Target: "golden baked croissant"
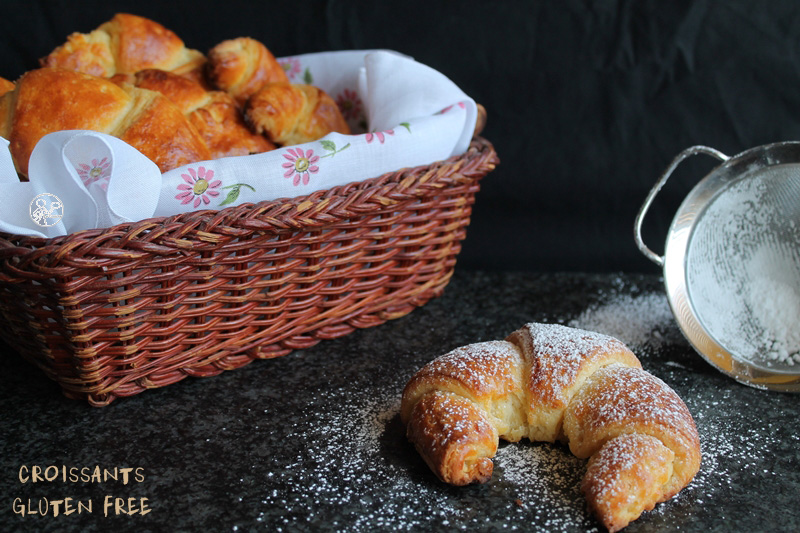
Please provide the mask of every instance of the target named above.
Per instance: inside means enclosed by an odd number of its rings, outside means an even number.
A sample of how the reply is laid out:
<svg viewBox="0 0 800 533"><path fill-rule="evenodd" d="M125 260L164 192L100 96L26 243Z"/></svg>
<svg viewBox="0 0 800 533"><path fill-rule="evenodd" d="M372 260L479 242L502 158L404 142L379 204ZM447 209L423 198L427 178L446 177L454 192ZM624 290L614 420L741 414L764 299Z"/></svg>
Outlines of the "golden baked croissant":
<svg viewBox="0 0 800 533"><path fill-rule="evenodd" d="M175 103L201 135L209 149L212 158L244 155L265 152L276 147L263 136L252 132L245 122L242 114L231 96L223 91L208 91L199 83L171 72L155 69L147 69L138 72L134 75L118 76L112 78L118 83L131 83L137 87L159 92Z"/></svg>
<svg viewBox="0 0 800 533"><path fill-rule="evenodd" d="M70 70L55 68L41 68L24 73L13 90L0 97L0 135L10 141L10 151L20 174L27 176L28 161L35 145L46 134L60 130L81 129L97 131L121 138L155 162L162 172L188 163L211 158L209 150L196 128L191 124L178 107L160 93L130 86L121 87L109 80Z"/></svg>
<svg viewBox="0 0 800 533"><path fill-rule="evenodd" d="M4 94L13 90L15 86L14 83L4 78L0 77L0 97Z"/></svg>
<svg viewBox="0 0 800 533"><path fill-rule="evenodd" d="M147 18L129 14L120 13L88 34L74 33L70 35L65 43L40 60L41 66L48 67L59 67L108 78L117 74L133 74L143 69L154 68L170 71L196 79L202 73L205 57L201 52L187 48L177 35L160 24Z"/></svg>
<svg viewBox="0 0 800 533"><path fill-rule="evenodd" d="M274 82L264 86L249 99L245 108L245 119L256 132L264 134L273 142L280 145L293 145L316 140L332 132L350 134L350 129L334 100L322 90L314 86L301 84L291 84L287 82Z"/></svg>
<svg viewBox="0 0 800 533"><path fill-rule="evenodd" d="M208 52L208 61L206 67L206 75L213 86L232 95L240 105L244 105L248 98L269 82L289 82L285 71L267 47L257 40L247 37L241 37L224 41L218 44Z"/></svg>
<svg viewBox="0 0 800 533"><path fill-rule="evenodd" d="M621 529L657 504L672 497L690 482L700 467L700 444L694 420L683 402L667 384L642 369L639 360L622 342L604 335L563 326L531 323L512 333L506 340L477 343L455 349L424 366L409 380L402 395L401 418L407 426L407 436L439 479L457 486L490 479L499 438L513 442L525 437L533 441L565 441L576 457L591 458L581 487L591 510L611 532Z"/></svg>

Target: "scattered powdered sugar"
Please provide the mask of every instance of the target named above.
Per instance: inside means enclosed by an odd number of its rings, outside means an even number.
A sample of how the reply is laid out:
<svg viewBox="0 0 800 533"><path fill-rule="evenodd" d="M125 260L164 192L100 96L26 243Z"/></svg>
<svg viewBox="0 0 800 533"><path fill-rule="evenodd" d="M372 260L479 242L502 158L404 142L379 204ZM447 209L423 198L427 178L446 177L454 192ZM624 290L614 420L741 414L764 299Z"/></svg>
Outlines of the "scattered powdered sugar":
<svg viewBox="0 0 800 533"><path fill-rule="evenodd" d="M767 478L779 475L772 469L764 468L773 461L782 459L774 456L784 450L794 454L800 445L800 434L785 435L778 430L782 422L766 418L759 424L752 424L751 419L744 418L734 409L726 409L734 396L730 389L721 389L716 399L701 399L695 395L684 399L694 416L700 438L702 460L700 470L693 480L676 498L694 502L698 506L713 504L715 500L726 497L729 492L750 484L742 480L747 477L755 478L757 486L767 486L774 483Z"/></svg>
<svg viewBox="0 0 800 533"><path fill-rule="evenodd" d="M606 301L590 306L578 317L569 322L569 326L600 332L618 339L635 351L647 347L658 348L666 342L673 342L677 340L674 327L675 321L665 293L661 292L650 292L636 296L625 294L616 295Z"/></svg>
<svg viewBox="0 0 800 533"><path fill-rule="evenodd" d="M530 521L534 524L542 524L546 531L564 531L581 526L585 529L591 527L594 523L588 514L580 486L585 470L585 462L571 454L565 446L546 443L534 443L524 440L518 443L502 443L494 459L495 467L494 475L498 482L507 485L519 506L531 515Z"/></svg>
<svg viewBox="0 0 800 533"><path fill-rule="evenodd" d="M587 462L574 456L563 444L532 443L525 439L517 443L500 442L491 481L481 486L451 487L438 481L408 442L398 416L403 383L398 379L356 389L352 387L320 390L302 418L315 423L297 426L288 440L298 449L296 461L267 469L267 485L256 514L256 521L269 524L272 531L290 531L316 529L353 532L376 531L500 529L527 531L599 531L597 522L589 515L580 487ZM665 521L725 497L745 471L755 477L774 475L763 470L763 458L779 446L778 437L771 437L773 422L765 421L763 427L750 427L734 412L724 410L732 391L723 389L713 401L692 395L684 398L697 423L703 456L699 474L677 497L649 512ZM491 512L484 508L486 496L491 494ZM800 436L794 436L794 447L800 446ZM498 501L507 501L507 505L498 509Z"/></svg>
<svg viewBox="0 0 800 533"><path fill-rule="evenodd" d="M563 444L502 441L494 458L494 472L488 484L456 488L438 481L408 442L399 417L401 394L406 381L399 376L360 388L349 387L320 390L301 419L315 420L313 424L297 425L288 439L299 450L295 461L270 470L257 521L269 523L273 531L307 530L322 526L327 530L356 532L443 529L500 529L534 531L598 530L598 524L590 515L580 488L587 462L574 456ZM772 474L760 468L763 457L779 444L770 438L772 422L764 421L764 427L744 427L740 419L721 410L730 391L722 390L717 400L703 400L701 396L682 397L696 421L703 455L699 474L675 498L649 511L655 516L684 512L726 496L745 471L755 476ZM592 333L583 341L595 346L600 334L615 337L635 350L675 343L680 336L664 293L654 292L636 295L615 294L590 307L567 325ZM548 326L540 334L557 335L562 327ZM483 507L486 494L491 496L491 513ZM456 350L454 370L461 369ZM800 446L800 436L795 436L795 445ZM498 500L508 504L498 509ZM671 415L660 411L657 416Z"/></svg>
<svg viewBox="0 0 800 533"><path fill-rule="evenodd" d="M447 505L436 492L412 480L407 469L382 453L382 437L399 413L400 387L387 387L381 391L367 390L363 397L353 397L351 390L336 389L321 392L321 403L325 409L319 411L319 419L314 427L298 428L290 438L307 443L308 453L299 457L295 464L274 473L276 478L270 482L281 487L267 494L261 503L272 509L282 509L282 523L272 523L276 531L289 531L314 525L316 516L307 513L309 508L321 508L343 517L344 523L327 525L350 531L386 530L419 527L431 521L444 522L458 511ZM373 496L382 493L387 496L376 502ZM397 439L405 439L403 433Z"/></svg>
<svg viewBox="0 0 800 533"><path fill-rule="evenodd" d="M580 487L585 462L576 458L563 446L528 442L506 443L502 441L494 460L495 470L491 481L483 486L452 487L437 480L407 440L398 417L403 383L378 389L366 389L356 398L350 390L330 390L321 393L320 404L324 406L315 427L298 428L291 438L306 443L307 453L297 457L296 462L270 473L270 488L261 501L265 510L256 519L260 522L268 520L274 531L291 531L321 526L315 520L323 520L325 528L352 532L424 530L428 528L477 529L492 527L511 530L544 531L593 528L595 523L586 510ZM506 517L498 519L496 507L491 514L476 510L477 491L489 490L496 498L498 491L507 497ZM341 523L329 523L331 514L342 517ZM276 510L280 511L281 520L274 520Z"/></svg>

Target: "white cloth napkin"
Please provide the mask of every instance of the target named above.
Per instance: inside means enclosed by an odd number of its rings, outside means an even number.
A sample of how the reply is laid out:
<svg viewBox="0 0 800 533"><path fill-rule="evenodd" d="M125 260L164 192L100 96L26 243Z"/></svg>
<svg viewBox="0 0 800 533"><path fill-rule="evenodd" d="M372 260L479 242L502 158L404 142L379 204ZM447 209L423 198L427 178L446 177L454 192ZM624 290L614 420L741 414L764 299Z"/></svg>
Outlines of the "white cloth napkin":
<svg viewBox="0 0 800 533"><path fill-rule="evenodd" d="M69 130L51 133L43 137L35 147L30 158L29 169L30 182L19 182L8 149L8 141L0 137L0 231L17 234L52 237L85 229L109 227L119 223L140 220L152 215L158 203L158 191L161 185L161 174L156 164L126 143L114 137L94 132Z"/></svg>
<svg viewBox="0 0 800 533"><path fill-rule="evenodd" d="M262 154L224 158L190 164L161 174L155 164L125 142L107 135L88 131L62 131L44 136L32 153L29 165L29 182L19 182L5 140L0 137L0 232L52 237L86 229L203 209L218 209L242 203L292 197L372 177L402 168L429 164L466 151L476 123L477 104L443 74L396 52L380 50L317 53L279 59L292 82L317 85L335 99L352 129L350 136L334 133L314 142L280 148Z"/></svg>

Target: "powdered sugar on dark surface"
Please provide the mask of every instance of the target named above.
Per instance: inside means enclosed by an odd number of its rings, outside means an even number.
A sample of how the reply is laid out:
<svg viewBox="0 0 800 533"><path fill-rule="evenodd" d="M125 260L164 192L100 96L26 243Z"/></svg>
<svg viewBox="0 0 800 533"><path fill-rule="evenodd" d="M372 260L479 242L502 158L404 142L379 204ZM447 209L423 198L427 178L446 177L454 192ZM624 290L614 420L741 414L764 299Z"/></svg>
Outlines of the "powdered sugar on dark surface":
<svg viewBox="0 0 800 533"><path fill-rule="evenodd" d="M365 390L362 397L354 397L346 391L334 390L324 393L322 399L334 407L320 416L318 425L313 428L299 428L291 437L308 442L308 452L297 460L298 468L288 468L276 473L270 482L292 489L274 491L266 495L262 503L273 510L276 505L286 510L282 523L273 523L277 531L290 531L312 527L318 517L305 511L309 507L328 508L345 517L341 523L324 526L345 531L408 530L425 530L433 527L473 530L488 527L529 531L531 526L524 517L533 512L543 530L593 529L593 523L586 513L578 490L584 462L573 457L566 449L559 446L522 443L502 443L494 460L495 466L493 480L484 486L450 487L437 480L406 440L399 419L399 399L403 383L396 383L394 387L377 390ZM470 501L486 493L506 495L509 521L498 521L476 512ZM375 498L375 494L385 494L388 498Z"/></svg>
<svg viewBox="0 0 800 533"><path fill-rule="evenodd" d="M280 487L264 493L263 507L277 531L303 530L310 527L343 531L510 530L533 531L599 531L603 528L589 515L579 486L587 463L574 457L563 444L500 442L492 478L487 484L454 488L438 481L407 441L399 417L400 396L407 379L427 360L420 360L418 365L392 377L390 381L361 388L355 395L352 387L320 391L316 404L326 406L307 414L315 422L307 427L294 427L290 438L305 444L296 464L273 471L270 486ZM674 323L663 291L621 283L612 290L600 292L575 316L546 316L547 320L619 338L639 356L645 368L674 388L686 403L697 424L703 456L700 473L677 497L658 506L628 527L625 531L690 530L694 518L738 490L743 477L752 482L770 479L770 469L765 462L782 460L776 449L794 450L788 459L795 462L799 436L771 436L780 423L757 417L758 425L740 415L750 397L764 392L745 389L699 363L702 381L697 376L698 361ZM717 390L710 395L703 380L712 382ZM280 522L274 520L275 508L284 510ZM511 332L497 328L498 340ZM332 514L340 518L337 522L323 521ZM484 511L487 500L492 502L492 513ZM767 400L780 404L781 397L776 395ZM490 328L481 340L489 340Z"/></svg>

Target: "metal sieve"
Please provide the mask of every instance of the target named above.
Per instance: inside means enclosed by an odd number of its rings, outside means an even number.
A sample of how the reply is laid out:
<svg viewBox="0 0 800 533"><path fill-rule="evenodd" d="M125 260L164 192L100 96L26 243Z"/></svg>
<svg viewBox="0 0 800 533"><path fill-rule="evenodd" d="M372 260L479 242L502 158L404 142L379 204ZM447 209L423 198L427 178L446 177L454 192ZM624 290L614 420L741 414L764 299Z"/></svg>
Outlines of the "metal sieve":
<svg viewBox="0 0 800 533"><path fill-rule="evenodd" d="M729 157L710 147L696 146L684 150L671 162L647 196L636 218L634 230L636 243L643 254L663 269L665 288L671 309L683 334L700 355L719 370L740 382L761 389L800 392L800 142L784 142L757 147ZM695 186L681 204L669 228L663 257L646 247L641 235L643 220L655 197L681 162L697 154L709 155L722 161Z"/></svg>

